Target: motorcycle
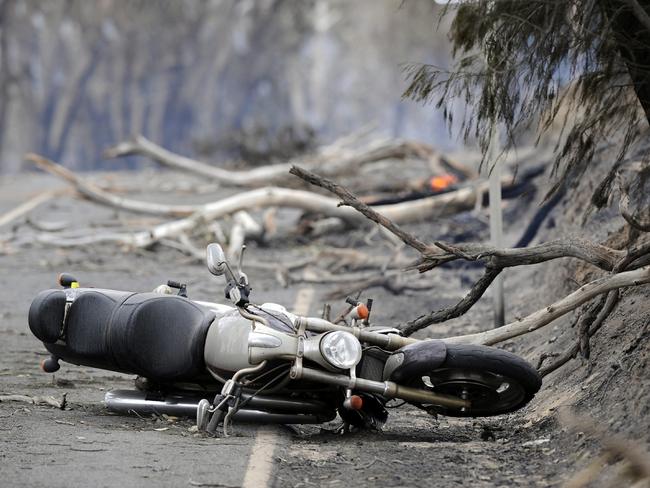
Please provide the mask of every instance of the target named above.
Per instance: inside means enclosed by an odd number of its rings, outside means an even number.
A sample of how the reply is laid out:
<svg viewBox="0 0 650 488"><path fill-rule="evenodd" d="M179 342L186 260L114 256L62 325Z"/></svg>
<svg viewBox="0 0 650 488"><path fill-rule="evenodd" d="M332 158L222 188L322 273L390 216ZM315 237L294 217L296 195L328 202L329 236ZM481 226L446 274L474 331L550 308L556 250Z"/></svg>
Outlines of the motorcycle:
<svg viewBox="0 0 650 488"><path fill-rule="evenodd" d="M420 340L400 335L399 329L369 324L371 304L349 300L349 313L340 324L321 318L297 316L278 303L255 304L250 301L251 287L240 263L234 271L218 243L207 246L207 268L213 275L226 277L225 296L232 305L189 300L186 285L171 281L149 293L142 293L82 287L72 275L61 274L58 281L62 288L41 291L31 303L28 320L31 331L52 355L40 364L43 371L53 373L60 368L59 361L137 375L135 389L109 391L104 398L108 409L115 412L196 417L198 430L214 435L221 425L225 436L233 420L272 423L324 423L340 415L345 427L380 428L387 419L387 408L409 403L435 416L478 417L509 413L525 406L541 387L541 378L530 364L512 353L492 347L447 343L443 340Z"/></svg>

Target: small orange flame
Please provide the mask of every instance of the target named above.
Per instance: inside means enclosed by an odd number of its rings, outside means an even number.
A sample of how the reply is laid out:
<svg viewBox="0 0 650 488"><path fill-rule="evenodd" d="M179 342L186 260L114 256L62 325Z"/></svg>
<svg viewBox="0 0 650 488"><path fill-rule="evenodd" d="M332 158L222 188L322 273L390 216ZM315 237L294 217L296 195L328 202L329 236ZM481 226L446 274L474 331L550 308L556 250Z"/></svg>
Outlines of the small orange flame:
<svg viewBox="0 0 650 488"><path fill-rule="evenodd" d="M458 180L454 175L450 174L444 174L446 175L432 177L429 182L431 189L435 191L441 191L456 183Z"/></svg>

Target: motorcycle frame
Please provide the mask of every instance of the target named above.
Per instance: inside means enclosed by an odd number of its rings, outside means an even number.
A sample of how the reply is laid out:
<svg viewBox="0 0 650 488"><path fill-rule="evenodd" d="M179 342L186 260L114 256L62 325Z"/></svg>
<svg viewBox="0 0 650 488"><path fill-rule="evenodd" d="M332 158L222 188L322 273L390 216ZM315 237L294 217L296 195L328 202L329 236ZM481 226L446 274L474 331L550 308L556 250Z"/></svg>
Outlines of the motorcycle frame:
<svg viewBox="0 0 650 488"><path fill-rule="evenodd" d="M253 365L269 359L287 359L293 361L290 371L290 377L293 381L302 379L369 393L378 394L390 399L400 399L410 402L425 404L431 404L454 409L465 409L470 407L469 401L458 397L405 386L391 381L377 381L356 377L353 367L346 376L341 370L332 367L323 356L318 345L324 334L335 331L343 331L353 334L360 342L380 347L385 350L394 351L410 344L421 342L416 339L403 337L393 333L382 334L361 328L338 325L323 319L298 316L294 321L297 331L294 336L254 322L252 330L249 334L249 363ZM304 358L323 366L324 370L307 367L302 364ZM317 332L318 336L307 338L306 331ZM264 336L274 337L276 340L264 340Z"/></svg>

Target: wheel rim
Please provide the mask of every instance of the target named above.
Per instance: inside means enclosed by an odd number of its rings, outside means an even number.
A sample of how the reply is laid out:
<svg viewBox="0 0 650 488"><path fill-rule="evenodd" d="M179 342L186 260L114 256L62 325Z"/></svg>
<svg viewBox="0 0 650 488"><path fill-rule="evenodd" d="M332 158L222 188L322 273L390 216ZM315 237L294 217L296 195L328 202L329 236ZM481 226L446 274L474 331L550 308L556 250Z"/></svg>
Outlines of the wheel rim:
<svg viewBox="0 0 650 488"><path fill-rule="evenodd" d="M426 376L421 377L424 386L434 392L448 394L469 400L471 404L470 409L457 410L453 411L439 406L433 407L438 411L447 415L454 415L467 416L496 414L511 411L523 402L526 396L524 388L516 381L506 376L486 371L482 371L458 369L442 369L431 372Z"/></svg>

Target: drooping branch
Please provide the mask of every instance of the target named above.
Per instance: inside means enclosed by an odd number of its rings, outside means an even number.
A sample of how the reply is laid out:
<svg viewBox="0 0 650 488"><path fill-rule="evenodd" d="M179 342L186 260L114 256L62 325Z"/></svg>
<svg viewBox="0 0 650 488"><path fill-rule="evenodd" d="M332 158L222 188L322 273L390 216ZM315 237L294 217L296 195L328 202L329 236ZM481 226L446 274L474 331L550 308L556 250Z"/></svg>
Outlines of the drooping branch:
<svg viewBox="0 0 650 488"><path fill-rule="evenodd" d="M482 296L501 271L501 269L487 266L481 279L476 281L466 296L453 306L428 313L399 326L403 335L409 336L417 331L435 323L440 323L460 316L466 313Z"/></svg>
<svg viewBox="0 0 650 488"><path fill-rule="evenodd" d="M429 247L410 233L406 232L389 219L359 200L347 189L329 180L297 166L293 166L289 172L309 183L323 188L337 195L342 201L340 205L347 205L352 207L371 220L384 227L399 238L406 244L412 247L422 253Z"/></svg>
<svg viewBox="0 0 650 488"><path fill-rule="evenodd" d="M634 286L650 283L650 265L635 270L619 273L595 280L581 287L566 297L543 309L539 310L524 318L498 328L479 333L457 336L445 339L446 342L455 343L492 345L536 330L601 294L623 287Z"/></svg>
<svg viewBox="0 0 650 488"><path fill-rule="evenodd" d="M609 272L626 256L625 251L620 251L577 238L566 238L526 248L500 249L484 244L463 244L455 245L439 242L434 243L443 253L430 252L422 254L421 261L415 266L423 273L441 264L458 259L473 261L482 261L486 267L485 273L473 286L470 291L462 300L452 307L433 311L398 326L403 334L408 336L432 324L446 321L464 314L480 299L496 276L507 267L536 264L564 257L572 257L580 259Z"/></svg>

